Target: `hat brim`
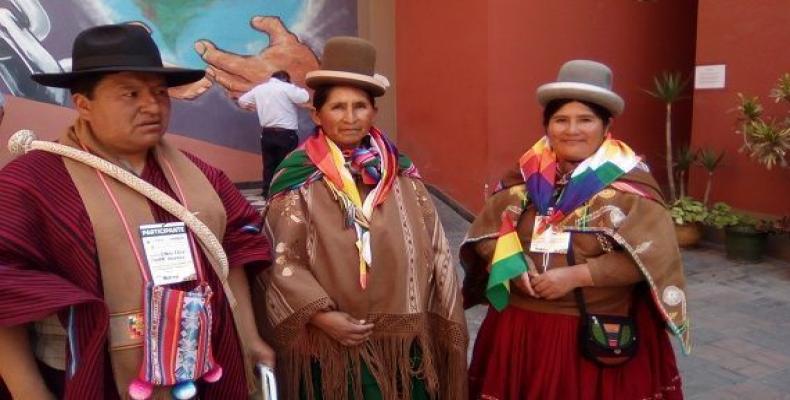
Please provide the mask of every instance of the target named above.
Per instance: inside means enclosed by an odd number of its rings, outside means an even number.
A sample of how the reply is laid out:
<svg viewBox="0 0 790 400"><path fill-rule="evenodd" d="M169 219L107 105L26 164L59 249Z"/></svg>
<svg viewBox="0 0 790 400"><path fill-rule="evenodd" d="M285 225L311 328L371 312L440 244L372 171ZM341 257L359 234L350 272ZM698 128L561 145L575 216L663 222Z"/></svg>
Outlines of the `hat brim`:
<svg viewBox="0 0 790 400"><path fill-rule="evenodd" d="M322 70L307 72L305 80L306 85L312 89L316 89L323 86L347 85L357 87L370 92L375 97L382 96L386 91L386 87L382 82L375 78L367 75L342 71Z"/></svg>
<svg viewBox="0 0 790 400"><path fill-rule="evenodd" d="M48 73L32 74L30 79L44 86L64 88L71 88L75 81L81 78L94 75L121 72L139 72L154 73L162 75L165 79L168 87L172 87L179 86L195 82L201 79L205 76L205 71L201 70L169 67L128 67L119 66L115 67L105 67L71 72L57 73Z"/></svg>
<svg viewBox="0 0 790 400"><path fill-rule="evenodd" d="M613 92L594 85L575 82L555 82L541 85L537 91L537 99L540 104L545 107L551 101L557 99L570 99L588 101L602 106L611 112L613 116L619 115L623 112L625 105L624 101L620 96Z"/></svg>

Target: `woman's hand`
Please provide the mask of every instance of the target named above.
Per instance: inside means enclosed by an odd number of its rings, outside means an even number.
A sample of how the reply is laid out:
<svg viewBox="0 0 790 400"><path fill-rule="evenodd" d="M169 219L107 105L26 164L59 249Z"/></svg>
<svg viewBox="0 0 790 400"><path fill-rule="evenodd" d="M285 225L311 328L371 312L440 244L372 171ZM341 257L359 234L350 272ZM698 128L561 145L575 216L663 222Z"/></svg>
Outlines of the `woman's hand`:
<svg viewBox="0 0 790 400"><path fill-rule="evenodd" d="M356 320L346 313L338 311L326 311L317 313L311 318L310 323L314 325L331 337L345 346L355 346L363 343L373 333L374 324L365 322L364 320Z"/></svg>
<svg viewBox="0 0 790 400"><path fill-rule="evenodd" d="M263 364L271 368L275 368L275 353L271 346L270 346L258 337L251 340L247 345L247 356L252 360L253 364Z"/></svg>
<svg viewBox="0 0 790 400"><path fill-rule="evenodd" d="M518 277L511 280L521 291L530 295L530 296L538 298L539 297L533 288L531 281L536 275L528 271L523 273Z"/></svg>
<svg viewBox="0 0 790 400"><path fill-rule="evenodd" d="M536 294L540 297L549 300L554 300L562 297L577 287L592 286L592 279L587 264L580 264L569 267L563 267L551 269L537 276L533 277L533 288Z"/></svg>

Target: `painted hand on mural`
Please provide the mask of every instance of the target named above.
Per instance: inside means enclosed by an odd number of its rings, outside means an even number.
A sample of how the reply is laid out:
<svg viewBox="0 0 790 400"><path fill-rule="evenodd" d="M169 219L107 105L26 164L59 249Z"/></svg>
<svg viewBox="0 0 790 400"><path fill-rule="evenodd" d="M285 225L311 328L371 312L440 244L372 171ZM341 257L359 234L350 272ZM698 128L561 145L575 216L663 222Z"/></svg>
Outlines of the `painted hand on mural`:
<svg viewBox="0 0 790 400"><path fill-rule="evenodd" d="M213 85L212 81L205 77L198 81L190 84L169 88L168 93L170 97L183 100L191 100L198 97L204 93Z"/></svg>
<svg viewBox="0 0 790 400"><path fill-rule="evenodd" d="M194 47L208 65L206 72L209 79L223 87L231 98L235 99L256 85L266 81L276 70L284 70L288 71L294 83L303 87L306 73L318 68L318 59L309 47L304 44L284 26L280 18L271 16L256 16L251 19L251 27L269 36L269 46L256 55L248 56L239 55L221 50L208 40L201 40L195 43Z"/></svg>

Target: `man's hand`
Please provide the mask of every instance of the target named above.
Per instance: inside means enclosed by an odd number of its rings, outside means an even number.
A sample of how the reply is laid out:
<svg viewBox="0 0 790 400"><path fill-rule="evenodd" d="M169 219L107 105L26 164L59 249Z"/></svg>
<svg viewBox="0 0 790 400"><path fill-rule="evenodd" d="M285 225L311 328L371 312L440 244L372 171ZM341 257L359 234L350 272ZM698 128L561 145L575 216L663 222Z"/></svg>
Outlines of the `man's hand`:
<svg viewBox="0 0 790 400"><path fill-rule="evenodd" d="M236 99L242 94L268 79L274 71L284 70L289 73L294 84L303 85L306 73L318 68L318 59L309 47L301 43L293 33L289 32L278 17L268 16L255 16L251 21L251 27L269 36L269 46L256 55L250 56L244 56L231 53L219 49L211 42L207 40L201 40L194 43L194 48L208 65L206 72L209 79L223 87L231 98Z"/></svg>
<svg viewBox="0 0 790 400"><path fill-rule="evenodd" d="M363 343L373 333L374 324L365 322L364 320L356 320L346 313L338 311L328 311L317 313L312 317L310 323L314 325L345 346L355 346Z"/></svg>
<svg viewBox="0 0 790 400"><path fill-rule="evenodd" d="M55 398L49 391L38 369L29 340L29 334L26 324L8 327L0 327L0 372L0 376L10 392L13 399L31 400L35 399L54 400Z"/></svg>
<svg viewBox="0 0 790 400"><path fill-rule="evenodd" d="M274 369L276 359L274 350L265 342L259 338L254 338L247 345L247 350L246 348L247 356L250 358L254 365L260 363Z"/></svg>
<svg viewBox="0 0 790 400"><path fill-rule="evenodd" d="M562 297L577 287L592 286L592 279L587 264L573 265L575 266L554 268L534 277L532 283L536 294L540 297L549 300L554 300Z"/></svg>

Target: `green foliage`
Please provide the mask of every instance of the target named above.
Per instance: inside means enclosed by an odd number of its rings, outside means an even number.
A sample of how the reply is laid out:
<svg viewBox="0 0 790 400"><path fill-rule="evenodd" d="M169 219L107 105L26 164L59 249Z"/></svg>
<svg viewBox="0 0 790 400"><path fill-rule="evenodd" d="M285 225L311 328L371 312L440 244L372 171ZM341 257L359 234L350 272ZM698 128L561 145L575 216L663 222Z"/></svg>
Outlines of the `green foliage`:
<svg viewBox="0 0 790 400"><path fill-rule="evenodd" d="M738 224L739 220L738 215L734 213L731 207L725 203L721 202L718 202L710 209L704 222L719 229Z"/></svg>
<svg viewBox="0 0 790 400"><path fill-rule="evenodd" d="M747 97L740 93L738 93L739 103L737 107L739 114L740 129L736 132L743 135L744 145L741 150L747 152L751 158L770 170L776 165L783 167L788 167L788 153L790 153L790 112L781 121L776 118L764 116L764 109L757 97ZM775 87L771 91L770 96L778 103L790 104L790 73L785 73L779 79Z"/></svg>
<svg viewBox="0 0 790 400"><path fill-rule="evenodd" d="M665 103L670 104L680 99L683 92L688 83L688 79L684 80L680 72L672 72L664 71L658 76L654 77L654 90L644 90L649 94Z"/></svg>
<svg viewBox="0 0 790 400"><path fill-rule="evenodd" d="M737 107L737 109L741 115L741 120L747 122L756 120L760 118L764 110L762 105L760 104L758 96L747 98L742 93L738 93L738 96L740 104Z"/></svg>
<svg viewBox="0 0 790 400"><path fill-rule="evenodd" d="M680 225L692 223L704 222L708 217L708 211L703 203L690 197L683 197L672 204L670 208L670 214L675 224Z"/></svg>
<svg viewBox="0 0 790 400"><path fill-rule="evenodd" d="M669 197L673 200L677 199L677 194L675 188L675 183L676 177L674 171L672 136L672 104L680 99L684 90L688 83L688 79L684 80L680 72L671 72L664 71L658 76L654 77L654 90L643 90L647 93L663 102L666 106L665 132L666 150L666 163L667 179L669 187ZM684 179L682 172L680 180ZM681 190L681 197L685 194Z"/></svg>
<svg viewBox="0 0 790 400"><path fill-rule="evenodd" d="M698 164L702 167L709 173L713 173L717 168L722 160L724 156L724 150L718 153L712 149L706 149L708 148L699 150L697 160Z"/></svg>
<svg viewBox="0 0 790 400"><path fill-rule="evenodd" d="M674 163L676 171L688 171L692 165L696 162L699 154L687 146L683 146L676 154L674 158Z"/></svg>
<svg viewBox="0 0 790 400"><path fill-rule="evenodd" d="M784 73L779 79L775 88L770 91L770 97L774 98L776 103L779 103L783 101L790 102L790 73Z"/></svg>
<svg viewBox="0 0 790 400"><path fill-rule="evenodd" d="M782 127L772 121L766 121L759 119L748 123L744 125L743 133L748 144L746 149L751 157L756 160L770 170L774 165L787 166L786 156L790 148L790 125Z"/></svg>
<svg viewBox="0 0 790 400"><path fill-rule="evenodd" d="M705 223L720 229L726 228L726 229L743 233L782 233L789 232L782 230L787 228L787 223L790 222L787 217L781 219L773 220L760 219L749 215L733 211L731 207L725 203L719 202L714 205L709 211Z"/></svg>

